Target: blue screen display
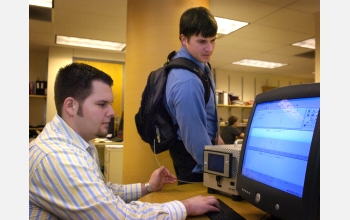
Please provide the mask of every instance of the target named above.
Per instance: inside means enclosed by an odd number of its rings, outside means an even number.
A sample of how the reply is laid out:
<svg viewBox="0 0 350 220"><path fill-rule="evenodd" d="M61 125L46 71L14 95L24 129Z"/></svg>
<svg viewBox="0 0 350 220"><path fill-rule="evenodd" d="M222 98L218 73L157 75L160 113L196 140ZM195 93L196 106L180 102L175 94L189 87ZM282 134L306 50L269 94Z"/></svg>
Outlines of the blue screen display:
<svg viewBox="0 0 350 220"><path fill-rule="evenodd" d="M308 98L288 99L257 104L252 119L247 138L246 147L242 169L242 174L247 177L299 197L303 196L304 183L310 149L316 123L320 108L320 97Z"/></svg>

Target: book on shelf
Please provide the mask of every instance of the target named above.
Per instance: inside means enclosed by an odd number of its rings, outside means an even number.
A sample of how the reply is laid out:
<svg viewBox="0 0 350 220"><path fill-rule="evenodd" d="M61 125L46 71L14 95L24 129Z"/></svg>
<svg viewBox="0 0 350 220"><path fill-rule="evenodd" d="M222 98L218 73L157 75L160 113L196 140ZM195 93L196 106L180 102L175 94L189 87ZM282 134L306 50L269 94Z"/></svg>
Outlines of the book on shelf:
<svg viewBox="0 0 350 220"><path fill-rule="evenodd" d="M233 100L231 104L234 105L244 106L244 102L240 100L234 100L234 102Z"/></svg>
<svg viewBox="0 0 350 220"><path fill-rule="evenodd" d="M223 95L223 103L224 105L228 105L230 103L229 100L229 96L227 92L224 92Z"/></svg>
<svg viewBox="0 0 350 220"><path fill-rule="evenodd" d="M216 90L216 94L215 92L216 96L216 103L218 104L222 104L223 102L223 95L224 91L222 90Z"/></svg>
<svg viewBox="0 0 350 220"><path fill-rule="evenodd" d="M41 81L37 80L36 82L35 93L37 95L46 95L47 87L47 81Z"/></svg>
<svg viewBox="0 0 350 220"><path fill-rule="evenodd" d="M216 90L216 100L217 104L230 105L231 105L233 101L238 100L239 100L239 96L235 95L234 93L222 90Z"/></svg>

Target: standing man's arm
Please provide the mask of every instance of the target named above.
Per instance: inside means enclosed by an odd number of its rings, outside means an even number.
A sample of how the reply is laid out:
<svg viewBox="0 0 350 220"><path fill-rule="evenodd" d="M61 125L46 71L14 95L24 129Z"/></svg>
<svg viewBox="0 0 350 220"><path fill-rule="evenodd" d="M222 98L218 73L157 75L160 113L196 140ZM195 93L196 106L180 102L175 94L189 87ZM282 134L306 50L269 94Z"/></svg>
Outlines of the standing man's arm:
<svg viewBox="0 0 350 220"><path fill-rule="evenodd" d="M193 77L180 83L175 83L167 95L167 103L170 108L171 113L174 115L179 126L179 135L183 141L187 150L197 162L199 166L203 166L203 154L205 145L211 145L211 139L208 134L207 113L206 114L204 95L204 89L202 83L197 76L190 72L181 72L177 70L176 74L191 74L195 77ZM213 139L215 138L215 134L213 134ZM198 169L201 171L202 167Z"/></svg>

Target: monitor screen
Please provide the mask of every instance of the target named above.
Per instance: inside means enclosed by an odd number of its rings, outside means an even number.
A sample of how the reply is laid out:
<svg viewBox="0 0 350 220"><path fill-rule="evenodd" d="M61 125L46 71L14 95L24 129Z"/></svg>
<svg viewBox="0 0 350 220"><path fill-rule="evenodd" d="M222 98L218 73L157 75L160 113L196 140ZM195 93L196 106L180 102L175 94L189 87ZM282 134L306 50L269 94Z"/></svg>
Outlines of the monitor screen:
<svg viewBox="0 0 350 220"><path fill-rule="evenodd" d="M242 145L237 184L240 195L254 205L275 217L283 219L315 219L319 214L319 184L319 144L320 100L319 83L312 83L278 88L258 95L254 103L246 129L246 134Z"/></svg>
<svg viewBox="0 0 350 220"><path fill-rule="evenodd" d="M220 173L224 173L224 164L225 166L224 159L224 155L213 154L209 154L208 162L209 161L215 161L215 163L212 163L208 164L208 169L212 171Z"/></svg>
<svg viewBox="0 0 350 220"><path fill-rule="evenodd" d="M302 197L307 164L311 143L320 106L320 97L287 99L276 101L271 101L257 104L252 120L250 128L250 134L247 141L242 169L242 175L258 181L267 185L297 196Z"/></svg>
<svg viewBox="0 0 350 220"><path fill-rule="evenodd" d="M123 133L124 119L124 113L123 111L120 119L117 133L118 137L123 138Z"/></svg>
<svg viewBox="0 0 350 220"><path fill-rule="evenodd" d="M204 150L204 172L222 176L226 177L230 177L231 173L231 162L232 154L230 153L224 152L220 152L208 150Z"/></svg>
<svg viewBox="0 0 350 220"><path fill-rule="evenodd" d="M115 117L111 117L108 128L108 133L106 137L107 138L114 138L115 136Z"/></svg>

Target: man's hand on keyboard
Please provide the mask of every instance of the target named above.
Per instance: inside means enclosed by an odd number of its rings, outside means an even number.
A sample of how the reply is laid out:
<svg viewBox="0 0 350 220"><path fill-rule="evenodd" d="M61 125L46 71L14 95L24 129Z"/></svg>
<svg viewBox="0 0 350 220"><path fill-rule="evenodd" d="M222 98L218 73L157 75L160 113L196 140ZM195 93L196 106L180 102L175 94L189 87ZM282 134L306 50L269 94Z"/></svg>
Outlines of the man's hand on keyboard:
<svg viewBox="0 0 350 220"><path fill-rule="evenodd" d="M187 215L190 216L201 215L206 213L210 211L213 211L218 212L220 207L219 208L219 204L217 200L214 196L199 196L192 197L188 199L180 201L185 205L187 211Z"/></svg>

